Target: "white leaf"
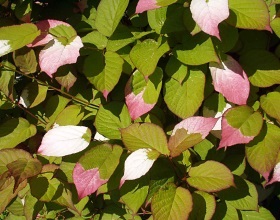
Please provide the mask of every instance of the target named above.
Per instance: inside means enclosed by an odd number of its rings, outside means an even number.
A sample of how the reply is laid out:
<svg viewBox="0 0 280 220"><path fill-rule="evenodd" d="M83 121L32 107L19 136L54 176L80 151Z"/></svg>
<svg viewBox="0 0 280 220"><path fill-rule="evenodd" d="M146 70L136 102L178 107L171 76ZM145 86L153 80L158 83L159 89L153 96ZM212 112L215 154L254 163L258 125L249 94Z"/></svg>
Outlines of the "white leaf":
<svg viewBox="0 0 280 220"><path fill-rule="evenodd" d="M0 40L0 56L4 55L10 52L11 50L12 52L12 49L9 43L9 40Z"/></svg>
<svg viewBox="0 0 280 220"><path fill-rule="evenodd" d="M81 126L74 126L71 125L67 126L57 126L47 132L44 136L41 144L38 150L38 153L43 155L50 156L63 156L73 154L81 151L85 149L89 144L89 142L91 138L91 132L87 127Z"/></svg>
<svg viewBox="0 0 280 220"><path fill-rule="evenodd" d="M120 184L120 188L126 180L132 180L137 179L144 175L149 171L153 164L155 160L156 159L149 159L148 157L148 153L152 151L152 149L147 148L145 149L140 149L135 151L128 156L125 162L124 173L123 177L121 179Z"/></svg>

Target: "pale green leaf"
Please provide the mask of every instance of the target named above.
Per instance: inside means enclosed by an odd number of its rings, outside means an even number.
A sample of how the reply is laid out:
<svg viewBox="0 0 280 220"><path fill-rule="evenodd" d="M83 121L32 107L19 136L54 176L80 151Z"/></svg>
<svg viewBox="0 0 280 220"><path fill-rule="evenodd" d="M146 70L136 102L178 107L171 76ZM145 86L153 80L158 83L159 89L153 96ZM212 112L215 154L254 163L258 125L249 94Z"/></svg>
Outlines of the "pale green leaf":
<svg viewBox="0 0 280 220"><path fill-rule="evenodd" d="M280 105L280 92L274 91L276 92L270 92L266 95L261 96L260 100L261 108L270 116L280 121L280 111L279 113Z"/></svg>
<svg viewBox="0 0 280 220"><path fill-rule="evenodd" d="M214 196L202 191L196 191L192 194L193 202L193 208L191 213L190 214L189 219L192 220L200 219L211 220L216 208L216 203L215 198Z"/></svg>
<svg viewBox="0 0 280 220"><path fill-rule="evenodd" d="M180 61L185 64L190 65L199 65L204 64L210 62L219 62L219 59L216 53L211 39L208 35L201 32L201 33L198 34L194 36L187 36L187 39L186 39L184 44L176 46L173 50L173 52L175 56Z"/></svg>
<svg viewBox="0 0 280 220"><path fill-rule="evenodd" d="M1 124L0 129L0 140L1 146L0 144L0 149L10 148L14 148L15 147L29 138L35 135L37 131L35 126L29 123L26 119L22 118L13 118Z"/></svg>
<svg viewBox="0 0 280 220"><path fill-rule="evenodd" d="M189 68L181 63L177 60L171 57L170 61L168 63L166 68L166 72L172 77L166 81L164 91L164 99L169 109L175 114L182 118L186 118L194 115L200 106L204 98L205 75L200 69L193 67Z"/></svg>
<svg viewBox="0 0 280 220"><path fill-rule="evenodd" d="M229 186L234 186L233 177L233 176L229 169L224 165L218 162L208 160L210 161L203 162L191 167L189 171L189 176L187 179L188 184L189 184L193 187L206 192L215 192L231 187Z"/></svg>
<svg viewBox="0 0 280 220"><path fill-rule="evenodd" d="M187 189L180 187L177 188L174 184L167 184L166 186L162 188L156 193L152 199L151 207L154 220L160 220L165 219L163 220L187 219L192 209L193 202L192 201L192 197L190 193Z"/></svg>
<svg viewBox="0 0 280 220"><path fill-rule="evenodd" d="M32 42L40 33L40 31L38 30L36 25L29 23L23 23L25 24L2 27L0 29L0 56L2 56L11 52L15 50L19 49Z"/></svg>
<svg viewBox="0 0 280 220"><path fill-rule="evenodd" d="M113 139L120 139L121 137L120 129L128 127L131 123L131 121L129 113L127 107L123 103L117 102L110 102L110 103L100 107L96 116L95 123L94 123L96 128L99 133L108 138Z"/></svg>
<svg viewBox="0 0 280 220"><path fill-rule="evenodd" d="M219 198L235 208L241 210L255 210L255 212L258 208L258 195L255 185L250 182L241 178L242 177L235 176L234 180L235 186L233 186L229 188L222 191L218 192L218 196Z"/></svg>
<svg viewBox="0 0 280 220"><path fill-rule="evenodd" d="M148 39L144 41L135 45L132 49L130 53L130 57L132 61L136 67L144 76L148 76L152 74L154 71L161 56L169 50L169 46L167 41L165 40L157 42L151 39Z"/></svg>
<svg viewBox="0 0 280 220"><path fill-rule="evenodd" d="M271 86L275 84L280 84L280 62L278 58L273 54L265 50L250 50L245 54L240 57L240 63L242 66L244 70L248 75L249 80L252 84L253 85L259 87L267 87Z"/></svg>
<svg viewBox="0 0 280 220"><path fill-rule="evenodd" d="M128 149L131 151L135 151L142 148L150 148L156 150L162 154L167 155L169 154L169 152L167 144L167 139L163 130L158 126L154 124L148 123L138 124L140 123L135 123L130 126L121 130L122 140L126 147Z"/></svg>
<svg viewBox="0 0 280 220"><path fill-rule="evenodd" d="M269 12L266 3L262 0L229 0L229 5L230 13L229 17L226 21L230 24L236 27L241 28L248 29L267 30L271 30L269 25L270 19Z"/></svg>

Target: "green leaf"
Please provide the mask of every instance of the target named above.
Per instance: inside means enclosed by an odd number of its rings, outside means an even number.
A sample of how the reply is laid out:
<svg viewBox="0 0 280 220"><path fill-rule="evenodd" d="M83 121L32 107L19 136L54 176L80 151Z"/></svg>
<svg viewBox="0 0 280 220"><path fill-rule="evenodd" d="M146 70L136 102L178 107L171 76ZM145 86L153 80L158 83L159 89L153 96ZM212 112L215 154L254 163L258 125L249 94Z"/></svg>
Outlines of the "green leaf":
<svg viewBox="0 0 280 220"><path fill-rule="evenodd" d="M164 91L164 100L168 107L173 113L182 118L187 118L194 115L201 105L204 98L205 76L203 72L198 68L193 67L189 67L189 68L181 63L173 57L171 57L166 67L166 73L172 77L166 81Z"/></svg>
<svg viewBox="0 0 280 220"><path fill-rule="evenodd" d="M124 129L121 129L122 140L128 150L133 151L135 151L142 148L150 148L156 150L162 154L167 155L169 155L169 152L167 144L167 139L163 130L158 126L154 124L148 123L138 124L140 123L135 123Z"/></svg>
<svg viewBox="0 0 280 220"><path fill-rule="evenodd" d="M148 39L142 42L135 45L132 49L130 53L130 57L132 61L136 67L144 76L148 76L152 74L155 70L156 67L159 60L162 56L165 53L169 50L169 46L167 41L165 40L164 39L162 43L160 37L159 42L157 42L151 39Z"/></svg>
<svg viewBox="0 0 280 220"><path fill-rule="evenodd" d="M1 213L5 210L7 206L13 198L17 196L18 192L24 188L26 186L27 182L25 181L20 184L16 190L14 190L14 187L15 181L13 177L8 177L1 183L0 190L1 197L0 206L0 213Z"/></svg>
<svg viewBox="0 0 280 220"><path fill-rule="evenodd" d="M42 166L41 162L37 159L30 159L20 158L22 159L18 159L8 164L7 165L10 175L12 175L15 179L15 188L17 188L19 184L28 178L32 177L40 173L42 168Z"/></svg>
<svg viewBox="0 0 280 220"><path fill-rule="evenodd" d="M0 149L10 148L14 148L15 147L29 138L35 135L37 131L35 126L31 124L25 119L20 117L21 118L14 118L7 121L1 124L0 129L0 142L1 144Z"/></svg>
<svg viewBox="0 0 280 220"><path fill-rule="evenodd" d="M233 177L233 176L228 168L224 165L218 162L214 161L207 161L205 162L201 162L190 168L189 173L189 178L187 178L187 182L193 187L206 192L215 192L231 187L229 186L234 186Z"/></svg>
<svg viewBox="0 0 280 220"><path fill-rule="evenodd" d="M27 220L31 220L35 219L37 215L42 209L44 204L30 194L30 192L26 195L25 200L24 211L26 219Z"/></svg>
<svg viewBox="0 0 280 220"><path fill-rule="evenodd" d="M258 211L240 211L241 217L242 215L242 220L249 220L253 219L264 220L275 220L275 218L271 213L271 212L263 207L259 207Z"/></svg>
<svg viewBox="0 0 280 220"><path fill-rule="evenodd" d="M185 27L190 33L192 35L194 35L200 32L201 30L200 28L194 20L193 21L191 10L190 12L190 7L188 7L184 10L186 10L184 14L183 15L183 20Z"/></svg>
<svg viewBox="0 0 280 220"><path fill-rule="evenodd" d="M193 202L192 201L192 197L190 193L187 189L180 187L177 188L174 184L167 184L166 186L162 188L156 193L152 199L151 207L154 220L159 220L166 219L164 220L179 219L188 219L188 217L192 209Z"/></svg>
<svg viewBox="0 0 280 220"><path fill-rule="evenodd" d="M272 29L274 32L278 37L279 39L280 37L280 18L278 17L277 17L273 19L270 24L272 28Z"/></svg>
<svg viewBox="0 0 280 220"><path fill-rule="evenodd" d="M65 183L60 182L59 180L53 177L53 173L51 172L47 172L34 177L30 178L29 183L30 185L31 195L36 198L40 201L47 202L54 202L60 205L62 205L70 208L75 211L75 208L72 199L72 193L68 185Z"/></svg>
<svg viewBox="0 0 280 220"><path fill-rule="evenodd" d="M248 144L246 146L246 155L248 162L251 166L253 168L258 172L264 176L266 179L275 166L277 162L277 158L280 151L280 128L277 126L269 123L265 123L259 135L252 141Z"/></svg>
<svg viewBox="0 0 280 220"><path fill-rule="evenodd" d="M49 106L46 108L45 115L46 117L49 121L47 128L47 130L53 125L55 121L57 116L61 113L66 106L70 100L64 97L59 95L56 95L49 98L46 104L46 106Z"/></svg>
<svg viewBox="0 0 280 220"><path fill-rule="evenodd" d="M18 216L23 216L24 214L24 207L22 202L20 198L18 197L15 198L17 199L12 200L10 204L7 206L7 210L10 212L9 217L12 214Z"/></svg>
<svg viewBox="0 0 280 220"><path fill-rule="evenodd" d="M2 56L11 52L15 50L19 49L32 42L40 33L40 31L38 30L36 25L29 23L25 23L25 24L9 26L0 28L0 56Z"/></svg>
<svg viewBox="0 0 280 220"><path fill-rule="evenodd" d="M144 203L148 193L149 187L149 179L146 175L136 180L126 181L123 185L120 190L120 194L121 196L120 201L126 204L127 208L128 207L135 215L139 209L143 204Z"/></svg>
<svg viewBox="0 0 280 220"><path fill-rule="evenodd" d="M147 12L148 20L150 27L156 31L156 33L161 34L166 34L171 32L175 32L184 31L185 27L183 21L183 14L186 13L185 8L180 4L174 4L167 7L162 7L155 10L150 10Z"/></svg>
<svg viewBox="0 0 280 220"><path fill-rule="evenodd" d="M95 45L98 49L102 50L103 49L107 46L108 39L103 35L100 32L96 31L92 31L83 37L82 40L83 44L87 47L91 45Z"/></svg>
<svg viewBox="0 0 280 220"><path fill-rule="evenodd" d="M258 194L256 189L254 185L250 182L241 178L242 177L235 176L234 179L235 186L229 188L222 191L218 192L218 197L222 200L226 201L228 205L230 205L237 209L242 210L255 210L255 212L258 208Z"/></svg>
<svg viewBox="0 0 280 220"><path fill-rule="evenodd" d="M95 123L94 123L96 128L99 133L111 139L121 139L121 136L120 129L128 127L131 123L131 121L127 106L120 102L110 102L110 103L100 107L96 116Z"/></svg>
<svg viewBox="0 0 280 220"><path fill-rule="evenodd" d="M47 95L48 87L44 85L39 84L37 81L34 81L30 83L26 85L26 86L23 90L20 97L20 104L21 104L26 108L32 108L38 105L44 101Z"/></svg>
<svg viewBox="0 0 280 220"><path fill-rule="evenodd" d="M269 25L270 19L269 13L268 10L266 3L262 0L229 0L229 4L230 14L227 20L226 21L230 24L236 27L241 28L248 29L267 30L271 30Z"/></svg>
<svg viewBox="0 0 280 220"><path fill-rule="evenodd" d="M13 57L15 64L22 72L27 74L30 73L35 73L37 69L38 64L34 50L30 48L26 47L24 47L14 52Z"/></svg>
<svg viewBox="0 0 280 220"><path fill-rule="evenodd" d="M223 158L223 164L225 165L231 170L232 174L240 176L244 173L246 166L246 161L244 153L244 149L240 150L240 148L231 148L227 149L225 158ZM235 156L232 156L233 155Z"/></svg>
<svg viewBox="0 0 280 220"><path fill-rule="evenodd" d="M192 220L200 219L211 220L213 215L215 211L216 205L215 197L214 196L202 191L196 191L192 194L193 202L193 208L191 213L190 214L189 219Z"/></svg>
<svg viewBox="0 0 280 220"><path fill-rule="evenodd" d="M123 63L124 62L122 58L116 53L109 51L105 53L104 57L103 54L99 52L92 53L91 55L86 58L84 65L84 73L89 81L101 92L102 92L105 98L107 98L108 93L112 91L112 90L118 82L121 75ZM91 62L94 60L96 62Z"/></svg>
<svg viewBox="0 0 280 220"><path fill-rule="evenodd" d="M106 50L111 51L117 51L132 43L138 39L140 39L145 36L151 33L153 33L153 31L143 32L145 31L141 32L131 30L125 26L119 25L118 27L112 36L109 38Z"/></svg>
<svg viewBox="0 0 280 220"><path fill-rule="evenodd" d="M6 66L0 67L0 89L12 102L14 99L16 94L15 93L14 84L15 76L15 72L14 70L16 69L15 66L7 61L3 61L2 64ZM8 68L4 67L7 66Z"/></svg>
<svg viewBox="0 0 280 220"><path fill-rule="evenodd" d="M89 170L94 168L98 168L100 174L100 178L103 179L109 179L114 172L119 163L122 152L123 151L121 147L117 145L102 144L96 146L89 150L80 158L78 162L82 165L85 170Z"/></svg>
<svg viewBox="0 0 280 220"><path fill-rule="evenodd" d="M124 14L129 2L129 0L116 0L112 2L111 0L101 0L98 6L97 11L95 23L95 25L98 31L109 38L112 35L119 23Z"/></svg>
<svg viewBox="0 0 280 220"><path fill-rule="evenodd" d="M258 135L262 127L263 121L262 116L259 112L255 112L253 108L243 105L245 106L239 106L232 108L231 109L227 111L226 115L224 116L227 121L228 124L232 127L240 130L241 134L245 136L254 136Z"/></svg>
<svg viewBox="0 0 280 220"><path fill-rule="evenodd" d="M67 26L63 24L61 24L49 29L49 33L56 37L64 46L68 45L74 40L77 35L76 31L75 30L72 26Z"/></svg>
<svg viewBox="0 0 280 220"><path fill-rule="evenodd" d="M216 53L211 39L208 35L201 32L201 33L198 34L194 36L187 36L184 43L181 45L175 46L174 50L173 48L173 53L178 60L185 64L190 65L199 65L204 64L210 62L219 62L219 59Z"/></svg>
<svg viewBox="0 0 280 220"><path fill-rule="evenodd" d="M247 74L252 85L259 87L267 87L271 86L275 84L280 84L280 62L278 58L273 54L267 51L263 50L250 50L250 51L240 57L240 63Z"/></svg>
<svg viewBox="0 0 280 220"><path fill-rule="evenodd" d="M266 95L261 96L260 100L261 108L270 116L280 121L280 111L279 113L280 105L280 92L274 91L276 92L270 92Z"/></svg>
<svg viewBox="0 0 280 220"><path fill-rule="evenodd" d="M222 201L216 204L216 209L215 213L213 217L213 219L218 220L232 220L239 219L237 211L234 207Z"/></svg>
<svg viewBox="0 0 280 220"><path fill-rule="evenodd" d="M55 123L61 126L68 125L78 125L84 116L84 112L81 106L73 105L69 105L58 115L55 121Z"/></svg>
<svg viewBox="0 0 280 220"><path fill-rule="evenodd" d="M146 199L146 204L150 203L152 198L153 198L154 194L158 192L162 187L166 187L164 186L169 183L173 183L175 180L175 175L173 167L167 159L159 157L154 163L152 167L149 172L150 173L149 192Z"/></svg>

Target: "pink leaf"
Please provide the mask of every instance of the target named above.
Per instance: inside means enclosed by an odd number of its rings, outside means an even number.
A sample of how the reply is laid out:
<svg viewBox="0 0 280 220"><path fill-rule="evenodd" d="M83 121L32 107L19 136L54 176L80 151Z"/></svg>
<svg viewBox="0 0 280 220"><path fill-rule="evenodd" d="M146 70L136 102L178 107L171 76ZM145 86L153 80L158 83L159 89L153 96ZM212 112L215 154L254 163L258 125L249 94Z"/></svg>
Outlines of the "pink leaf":
<svg viewBox="0 0 280 220"><path fill-rule="evenodd" d="M172 132L171 136L175 135L176 131L179 129L184 128L186 131L187 129L188 134L196 133L200 133L201 134L203 139L207 136L212 129L214 127L218 120L218 118L207 118L199 116L193 116L195 117L190 117L186 119L185 119L175 126Z"/></svg>
<svg viewBox="0 0 280 220"><path fill-rule="evenodd" d="M54 39L48 43L40 53L39 56L39 63L42 71L46 72L50 77L53 77L53 75L57 70L60 66L67 64L75 63L76 62L79 55L79 49L84 46L83 45L80 37L78 35L70 44L64 45L56 39Z"/></svg>
<svg viewBox="0 0 280 220"><path fill-rule="evenodd" d="M108 180L109 179L106 179L104 180L100 178L99 168L94 168L86 171L80 163L77 163L73 171L73 180L77 190L79 199L81 199L95 192L101 185L105 184Z"/></svg>
<svg viewBox="0 0 280 220"><path fill-rule="evenodd" d="M145 11L152 10L158 8L159 8L161 7L157 5L157 1L155 0L139 0L137 5L136 8L136 12L134 13L141 13Z"/></svg>
<svg viewBox="0 0 280 220"><path fill-rule="evenodd" d="M38 150L38 153L43 155L50 156L63 156L73 154L81 151L85 149L89 144L90 138L91 138L91 134L90 130L86 127L82 126L74 126L68 125L70 126L57 126L50 130L45 134L43 138L40 146Z"/></svg>
<svg viewBox="0 0 280 220"><path fill-rule="evenodd" d="M215 36L219 39L220 39L219 31L218 27L219 23L228 18L229 14L228 0L192 0L190 6L191 13L194 20L200 27L204 32L210 35Z"/></svg>
<svg viewBox="0 0 280 220"><path fill-rule="evenodd" d="M249 143L252 139L253 141L254 136L244 136L239 129L231 127L228 123L225 117L223 117L222 120L222 136L218 149L225 148L229 146L230 146L243 143Z"/></svg>
<svg viewBox="0 0 280 220"><path fill-rule="evenodd" d="M156 105L154 104L149 104L145 103L143 98L144 90L138 94L136 95L132 92L126 95L126 103L128 107L129 112L132 119L133 120L134 120L139 117L148 112Z"/></svg>
<svg viewBox="0 0 280 220"><path fill-rule="evenodd" d="M273 175L271 179L268 183L265 184L265 186L269 185L275 182L280 182L280 162L278 163L277 163L274 169Z"/></svg>
<svg viewBox="0 0 280 220"><path fill-rule="evenodd" d="M214 87L216 91L221 93L228 101L240 105L246 104L249 94L250 90L250 86L248 78L246 74L243 70L239 63L229 56L228 55L226 60L221 62L221 64L214 63L210 63L210 69L213 80Z"/></svg>
<svg viewBox="0 0 280 220"><path fill-rule="evenodd" d="M34 47L44 45L46 44L54 38L50 33L49 35L49 29L52 28L57 27L55 26L61 25L70 26L69 24L61 21L55 20L44 20L42 21L38 21L40 22L36 23L37 28L41 31L41 34L32 42L33 43L27 46Z"/></svg>
<svg viewBox="0 0 280 220"><path fill-rule="evenodd" d="M148 112L154 107L156 103L152 104L145 103L144 98L143 100L143 95L145 91L145 87L140 93L139 92L136 96L131 89L131 82L132 78L130 78L125 88L125 97L127 106L132 120L134 120L139 117Z"/></svg>
<svg viewBox="0 0 280 220"><path fill-rule="evenodd" d="M120 187L123 185L126 180L134 180L139 178L144 175L149 171L153 164L155 160L156 159L149 159L148 157L148 153L153 150L147 148L145 149L140 149L135 151L128 156L125 162L124 174L120 182Z"/></svg>

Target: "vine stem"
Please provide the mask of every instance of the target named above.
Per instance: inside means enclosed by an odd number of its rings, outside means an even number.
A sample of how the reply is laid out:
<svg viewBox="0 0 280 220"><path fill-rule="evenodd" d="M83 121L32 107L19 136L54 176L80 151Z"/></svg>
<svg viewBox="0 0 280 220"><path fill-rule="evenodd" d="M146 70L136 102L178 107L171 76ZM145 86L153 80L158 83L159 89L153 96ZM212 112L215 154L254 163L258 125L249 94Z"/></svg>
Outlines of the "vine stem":
<svg viewBox="0 0 280 220"><path fill-rule="evenodd" d="M99 106L92 104L76 97L55 87L44 82L38 79L33 76L31 76L20 71L12 68L8 66L4 65L6 64L1 63L0 66L7 68L9 70L14 71L26 77L36 81L40 84L47 87L52 89L72 99L73 100L78 102L88 107L91 107L98 110Z"/></svg>

